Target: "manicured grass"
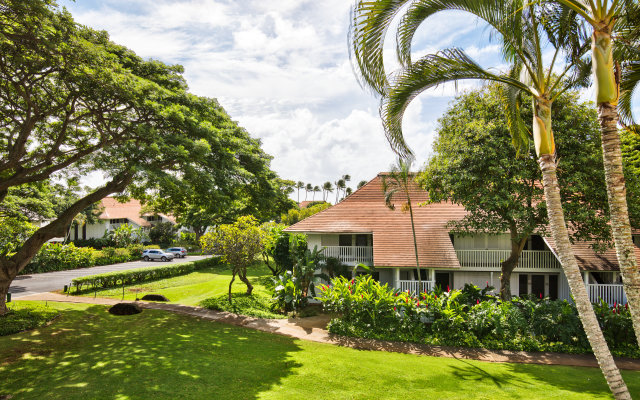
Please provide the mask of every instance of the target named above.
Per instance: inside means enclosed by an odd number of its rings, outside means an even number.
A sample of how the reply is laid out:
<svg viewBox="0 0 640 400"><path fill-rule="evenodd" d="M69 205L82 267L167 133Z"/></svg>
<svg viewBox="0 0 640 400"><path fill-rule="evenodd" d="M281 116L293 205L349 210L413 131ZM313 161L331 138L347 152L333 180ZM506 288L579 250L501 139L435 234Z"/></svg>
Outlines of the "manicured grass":
<svg viewBox="0 0 640 400"><path fill-rule="evenodd" d="M0 336L4 336L39 327L46 324L58 315L58 311L49 307L44 307L38 304L32 307L22 302L12 302L7 304L10 312L0 317Z"/></svg>
<svg viewBox="0 0 640 400"><path fill-rule="evenodd" d="M185 275L154 281L124 286L124 300L135 300L136 296L140 298L149 293L156 293L164 295L173 303L179 303L185 305L197 305L205 299L222 295L228 291L228 286L231 279L231 270L225 266L204 269ZM254 287L255 294L271 297L271 293L262 283L266 277L270 276L269 271L262 263L248 269L248 276ZM112 298L118 300L122 299L123 291L121 287L108 289L98 290L95 294L98 297ZM246 285L237 279L233 285L233 293L242 293L246 291ZM94 297L94 292L85 292L83 296Z"/></svg>
<svg viewBox="0 0 640 400"><path fill-rule="evenodd" d="M441 399L512 399L551 398L574 399L611 398L599 369L481 362L358 350L308 342L156 310L146 310L135 316L118 317L108 314L104 306L48 304L64 310L53 324L33 331L0 338L0 396L10 394L17 399L234 399L397 399L418 398ZM640 373L624 371L624 376L633 394L640 397Z"/></svg>

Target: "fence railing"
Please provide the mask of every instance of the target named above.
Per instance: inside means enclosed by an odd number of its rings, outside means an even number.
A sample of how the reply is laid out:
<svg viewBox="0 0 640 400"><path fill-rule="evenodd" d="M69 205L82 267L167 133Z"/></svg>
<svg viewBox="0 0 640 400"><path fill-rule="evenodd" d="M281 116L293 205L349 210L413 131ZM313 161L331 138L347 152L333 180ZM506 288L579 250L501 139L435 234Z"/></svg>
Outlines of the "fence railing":
<svg viewBox="0 0 640 400"><path fill-rule="evenodd" d="M600 302L600 298L606 302L612 307L615 303L621 304L625 304L627 301L626 294L624 291L622 284L587 284L587 289L591 303L595 303Z"/></svg>
<svg viewBox="0 0 640 400"><path fill-rule="evenodd" d="M408 291L415 294L418 289L418 281L408 280L398 280L399 289L402 291ZM422 281L422 286L420 292L428 292L434 289L434 281Z"/></svg>
<svg viewBox="0 0 640 400"><path fill-rule="evenodd" d="M510 255L510 250L455 250L461 267L487 269L500 269L502 261L506 260ZM539 250L524 250L521 254L518 264L516 268L523 269L558 269L562 267L555 256L551 251Z"/></svg>
<svg viewBox="0 0 640 400"><path fill-rule="evenodd" d="M347 264L354 265L362 263L363 264L373 264L373 246L324 246L324 250L322 254L326 257L331 257L338 258L342 263Z"/></svg>

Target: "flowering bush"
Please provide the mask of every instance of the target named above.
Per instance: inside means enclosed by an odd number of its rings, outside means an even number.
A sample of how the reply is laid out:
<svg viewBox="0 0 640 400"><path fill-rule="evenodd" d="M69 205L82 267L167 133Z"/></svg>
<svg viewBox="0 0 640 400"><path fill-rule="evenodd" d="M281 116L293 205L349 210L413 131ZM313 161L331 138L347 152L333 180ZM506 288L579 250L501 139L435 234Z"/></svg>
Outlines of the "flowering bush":
<svg viewBox="0 0 640 400"><path fill-rule="evenodd" d="M493 288L488 286L482 290L472 285L467 285L461 290L434 291L417 295L390 288L366 275L351 279L340 277L333 279L330 285L321 285L319 298L327 311L337 315L329 324L329 332L350 336L441 345L531 351L554 351L572 353L587 353L591 350L574 305L568 301L543 299L514 299L510 301L503 301L488 294ZM640 357L640 350L635 343L630 314L626 307L618 305L612 309L604 302L595 307L606 338L613 353L620 356Z"/></svg>

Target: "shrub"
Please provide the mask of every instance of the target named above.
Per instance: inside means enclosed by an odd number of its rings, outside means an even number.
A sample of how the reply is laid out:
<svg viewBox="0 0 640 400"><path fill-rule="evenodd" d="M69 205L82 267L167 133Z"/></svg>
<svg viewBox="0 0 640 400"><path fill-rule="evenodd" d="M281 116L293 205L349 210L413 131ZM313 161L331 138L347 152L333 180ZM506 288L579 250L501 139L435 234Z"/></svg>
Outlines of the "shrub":
<svg viewBox="0 0 640 400"><path fill-rule="evenodd" d="M263 318L285 318L284 315L276 313L271 310L271 302L269 298L263 295L256 293L249 295L245 293L234 293L231 304L227 295L223 295L203 300L200 304L202 307L213 310L231 312L237 314Z"/></svg>
<svg viewBox="0 0 640 400"><path fill-rule="evenodd" d="M9 310L7 314L0 316L0 336L4 336L36 328L46 324L58 315L58 311L45 307L38 306L34 307L13 310Z"/></svg>
<svg viewBox="0 0 640 400"><path fill-rule="evenodd" d="M326 310L337 314L328 327L330 332L351 336L442 345L528 351L555 351L571 353L589 353L591 350L574 305L564 300L534 299L516 299L504 301L489 295L478 288L467 285L463 290L435 291L417 296L392 289L375 281L369 276L360 276L351 280L340 277L333 279L330 286L322 286L320 298ZM636 344L629 311L626 306L618 305L611 309L606 303L599 303L595 309L606 339L613 354L619 356L640 357L640 350Z"/></svg>
<svg viewBox="0 0 640 400"><path fill-rule="evenodd" d="M104 247L115 246L115 243L107 237L99 238L82 239L74 240L73 242L76 247L91 247L97 249L101 249Z"/></svg>
<svg viewBox="0 0 640 400"><path fill-rule="evenodd" d="M120 271L82 277L76 278L71 281L77 292L91 288L108 288L160 279L189 273L201 269L219 265L220 261L219 257L212 257L206 259L180 264L151 267Z"/></svg>
<svg viewBox="0 0 640 400"><path fill-rule="evenodd" d="M95 265L93 253L96 251L92 248L83 248L77 247L72 243L67 244L51 243L46 243L33 259L20 274L26 274L82 268L90 267Z"/></svg>

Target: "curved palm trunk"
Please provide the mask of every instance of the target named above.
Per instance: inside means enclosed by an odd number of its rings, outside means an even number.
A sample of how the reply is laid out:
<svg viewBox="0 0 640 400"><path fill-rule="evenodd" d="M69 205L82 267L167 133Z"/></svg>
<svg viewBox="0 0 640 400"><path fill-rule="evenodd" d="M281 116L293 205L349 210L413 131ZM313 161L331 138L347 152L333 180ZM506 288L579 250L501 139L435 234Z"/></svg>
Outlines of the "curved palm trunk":
<svg viewBox="0 0 640 400"><path fill-rule="evenodd" d="M420 269L418 251L417 244L417 240L415 230L414 220L411 201L409 196L407 192L408 203L411 221L411 224L414 244L414 248L418 278L418 289L416 294L419 298L421 291L422 287L421 282L421 273Z"/></svg>
<svg viewBox="0 0 640 400"><path fill-rule="evenodd" d="M556 249L587 337L609 387L612 393L616 399L631 399L628 389L616 365L602 332L590 301L570 243L562 206L556 171L555 148L551 126L551 102L545 99L537 99L534 105L534 117L533 126L539 165L542 172L544 190L551 233L556 245Z"/></svg>
<svg viewBox="0 0 640 400"><path fill-rule="evenodd" d="M592 38L593 72L598 108L598 117L601 130L604 167L613 237L624 288L628 301L637 342L640 346L640 270L635 256L631 233L626 196L626 190L622 164L621 144L617 125L618 119L617 104L619 93L618 83L615 76L612 51L611 34L607 26L599 30L594 30Z"/></svg>
<svg viewBox="0 0 640 400"><path fill-rule="evenodd" d="M609 350L592 307L570 243L562 208L556 172L556 163L553 155L543 155L538 160L543 176L543 183L552 236L556 244L556 248L582 323L599 365L615 398L620 399L631 399L629 392Z"/></svg>

